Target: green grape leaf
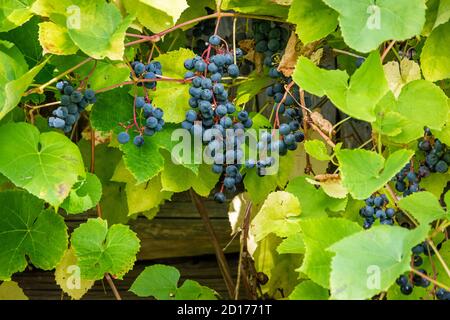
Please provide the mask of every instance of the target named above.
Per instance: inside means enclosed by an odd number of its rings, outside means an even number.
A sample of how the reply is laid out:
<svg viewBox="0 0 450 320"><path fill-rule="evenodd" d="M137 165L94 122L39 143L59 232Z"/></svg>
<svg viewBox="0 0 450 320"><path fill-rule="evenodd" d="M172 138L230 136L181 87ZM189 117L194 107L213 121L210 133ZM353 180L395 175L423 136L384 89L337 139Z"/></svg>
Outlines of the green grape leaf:
<svg viewBox="0 0 450 320"><path fill-rule="evenodd" d="M53 269L62 257L67 247L68 241L67 227L62 217L50 209L45 210L43 201L23 191L6 191L0 193L0 206L5 209L0 216L0 280L9 280L12 274L25 270L27 264L27 257L32 264L40 269L47 270Z"/></svg>
<svg viewBox="0 0 450 320"><path fill-rule="evenodd" d="M112 225L118 223L127 223L128 219L128 212L125 188L125 184L111 181L115 169L119 162L122 158L122 154L119 149L110 147L105 144L100 144L95 147L95 172L102 184L102 197L100 201L100 205L102 209L102 217L107 220L109 225ZM83 139L78 144L85 163L91 163L91 142Z"/></svg>
<svg viewBox="0 0 450 320"><path fill-rule="evenodd" d="M32 7L33 11L42 16L49 17L51 21L59 25L59 27L65 29L73 42L86 54L96 59L101 59L108 58L112 60L122 60L124 53L124 43L126 30L134 19L132 15L122 18L119 10L115 4L106 2L101 0L37 0Z"/></svg>
<svg viewBox="0 0 450 320"><path fill-rule="evenodd" d="M126 167L123 161L120 161L117 165L114 174L111 179L113 181L126 183L125 189L126 195L126 200L128 208L128 216L138 213L145 212L149 210L156 210L155 215L160 206L165 200L170 199L173 193L162 190L161 179L159 175L146 182L140 184L136 184L136 180Z"/></svg>
<svg viewBox="0 0 450 320"><path fill-rule="evenodd" d="M69 197L62 203L61 207L71 214L78 214L83 212L96 206L100 200L102 195L102 185L100 181L96 175L91 173L87 173L86 178L80 181L75 184L70 192Z"/></svg>
<svg viewBox="0 0 450 320"><path fill-rule="evenodd" d="M204 197L207 197L218 181L221 176L212 172L211 166L206 164L202 164L198 166L198 173L196 174L182 165L178 165L173 162L169 153L165 152L163 153L165 160L164 165L164 169L161 173L161 180L162 190L179 193L193 188L196 193ZM183 180L179 178L183 176Z"/></svg>
<svg viewBox="0 0 450 320"><path fill-rule="evenodd" d="M123 82L129 80L130 72L129 68L125 64L121 63L108 63L100 61L97 61L96 68L89 77L89 84L91 89L96 90L104 88L109 86L112 84L118 84ZM93 66L90 63L85 66L87 67L78 70L81 77L81 70L87 76L91 71ZM87 69L89 65L91 67L88 71ZM116 111L116 107L114 107L114 111ZM116 89L112 91L116 91ZM131 102L131 106L133 105Z"/></svg>
<svg viewBox="0 0 450 320"><path fill-rule="evenodd" d="M338 13L323 3L322 0L293 0L289 10L288 21L297 25L296 32L303 43L307 44L325 37L336 29L338 22Z"/></svg>
<svg viewBox="0 0 450 320"><path fill-rule="evenodd" d="M438 219L449 218L447 214L443 209L440 204L438 200L434 195L429 192L418 192L401 199L398 203L399 208L407 212L413 216L420 224L428 224Z"/></svg>
<svg viewBox="0 0 450 320"><path fill-rule="evenodd" d="M272 191L275 191L277 187L284 188L289 179L297 172L295 170L298 165L298 157L296 156L296 152L289 152L288 154L279 158L279 167L276 173L260 177L257 172L257 170L251 170L247 171L244 177L244 185L252 201L256 204L262 203Z"/></svg>
<svg viewBox="0 0 450 320"><path fill-rule="evenodd" d="M180 17L184 10L188 8L187 0L174 0L170 1L150 0L128 0L122 2L128 13L136 16L139 22L154 33L160 32L173 26Z"/></svg>
<svg viewBox="0 0 450 320"><path fill-rule="evenodd" d="M66 250L61 260L58 264L55 269L55 279L56 283L60 286L61 290L67 294L73 299L77 300L81 299L94 284L96 282L93 280L88 280L80 279L79 269L78 262L73 249L71 248Z"/></svg>
<svg viewBox="0 0 450 320"><path fill-rule="evenodd" d="M333 198L326 194L322 189L323 188L317 189L315 186L308 182L306 177L299 176L290 181L286 189L286 191L291 193L297 197L300 202L302 210L302 219L309 218L314 218L327 215L327 210L337 212L345 209L347 201L346 198L342 199Z"/></svg>
<svg viewBox="0 0 450 320"><path fill-rule="evenodd" d="M97 95L97 101L93 106L90 118L92 126L99 131L113 131L117 133L124 130L119 126L120 122L125 124L133 119L133 98L128 93L127 88L117 88L117 89L108 91ZM110 112L112 107L115 112Z"/></svg>
<svg viewBox="0 0 450 320"><path fill-rule="evenodd" d="M405 40L421 33L425 20L425 15L426 7L423 0L399 0L395 1L387 0L379 0L375 3L371 0L354 1L350 6L347 0L322 0L329 6L339 13L339 22L344 40L350 47L358 51L366 53L376 49L384 42L388 40L396 40L400 41Z"/></svg>
<svg viewBox="0 0 450 320"><path fill-rule="evenodd" d="M207 287L201 285L197 282L189 279L184 282L182 286L178 288L175 297L176 300L217 300L217 293L213 290Z"/></svg>
<svg viewBox="0 0 450 320"><path fill-rule="evenodd" d="M154 297L159 300L213 300L217 299L215 290L200 285L197 281L187 280L178 288L178 284L180 277L179 271L175 267L158 264L146 267L136 279L129 290L140 297Z"/></svg>
<svg viewBox="0 0 450 320"><path fill-rule="evenodd" d="M375 120L374 110L376 105L385 95L390 90L385 76L381 60L378 50L370 55L356 72L351 77L347 95L347 103L346 107L347 111L342 110L350 114L354 110L358 110L358 114L362 120L367 120L371 122Z"/></svg>
<svg viewBox="0 0 450 320"><path fill-rule="evenodd" d="M258 71L253 71L248 77L246 81L239 85L236 94L236 98L234 102L236 105L240 105L245 104L250 101L259 93L265 88L269 86L272 82L272 79L267 75L261 75Z"/></svg>
<svg viewBox="0 0 450 320"><path fill-rule="evenodd" d="M216 4L215 0L187 0L188 8L183 11L181 15L176 24L181 24L179 23L190 21L198 17L207 15L208 13L205 8L215 8ZM182 30L186 30L191 28L196 24L194 23L183 27Z"/></svg>
<svg viewBox="0 0 450 320"><path fill-rule="evenodd" d="M279 191L270 194L262 206L260 210L251 223L251 229L256 241L260 241L272 232L279 236L283 237L296 232L298 229L298 216L302 213L298 199L293 195L287 192Z"/></svg>
<svg viewBox="0 0 450 320"><path fill-rule="evenodd" d="M447 272L446 267L444 267L442 263L435 263L436 273L436 279L440 282L448 286L450 286L450 277L449 277ZM446 241L442 244L442 245L439 250L439 252L443 260L443 261L447 262L447 268L448 266L448 261L450 261L450 242ZM432 262L428 259L426 259L424 265L426 267L430 266L432 267L427 269L431 270L433 269Z"/></svg>
<svg viewBox="0 0 450 320"><path fill-rule="evenodd" d="M147 297L152 296L159 300L167 300L171 299L175 296L177 289L177 285L180 278L180 272L174 267L156 264L145 268L132 284L130 291L141 297Z"/></svg>
<svg viewBox="0 0 450 320"><path fill-rule="evenodd" d="M6 33L2 33L0 36L1 39L6 40L15 44L16 46L24 56L29 67L33 67L41 61L43 56L42 53L42 48L39 43L38 36L38 31L39 29L38 24L41 20L35 16L19 28L17 28ZM48 72L45 76L51 76ZM36 78L39 79L39 76Z"/></svg>
<svg viewBox="0 0 450 320"><path fill-rule="evenodd" d="M402 127L407 126L408 120L399 113L392 111L381 111L377 113L377 119L372 125L373 129L379 133L383 135L390 136L395 136L399 135L402 131Z"/></svg>
<svg viewBox="0 0 450 320"><path fill-rule="evenodd" d="M358 150L342 150L337 153L337 157L339 161L343 184L354 198L362 200L367 198L373 193L382 187L397 173L406 165L414 153L409 150L399 150L390 155L386 161L381 155L374 152L366 150Z"/></svg>
<svg viewBox="0 0 450 320"><path fill-rule="evenodd" d="M288 15L288 7L276 4L274 1L268 0L221 0L221 6L222 10L234 10L238 12L252 14L273 16L277 17L286 18Z"/></svg>
<svg viewBox="0 0 450 320"><path fill-rule="evenodd" d="M20 26L26 22L32 17L31 6L34 0L8 0L0 2L0 32L8 31Z"/></svg>
<svg viewBox="0 0 450 320"><path fill-rule="evenodd" d="M436 19L434 24L434 28L438 27L438 26L447 22L450 18L450 1L448 0L440 0L439 2L439 6L436 15Z"/></svg>
<svg viewBox="0 0 450 320"><path fill-rule="evenodd" d="M114 225L109 228L107 221L97 217L97 219L89 219L73 231L71 238L71 243L78 261L81 273L81 278L87 280L95 280L102 279L105 273L110 273L120 279L133 267L138 252L140 247L140 241L134 232L127 226L119 224Z"/></svg>
<svg viewBox="0 0 450 320"><path fill-rule="evenodd" d="M351 235L334 244L328 249L336 254L332 260L330 281L332 298L349 300L368 299L382 291L386 291L400 275L410 269L411 248L424 240L428 234L429 226L423 226L410 230L396 226L376 226L368 230Z"/></svg>
<svg viewBox="0 0 450 320"><path fill-rule="evenodd" d="M156 176L164 167L164 159L159 150L159 145L154 140L154 136L150 137L145 137L145 143L141 147L137 147L131 142L120 146L120 149L124 154L123 158L126 166L136 179L136 183L141 184Z"/></svg>
<svg viewBox="0 0 450 320"><path fill-rule="evenodd" d="M189 92L189 84L160 81L157 86L157 89L153 95L153 103L164 111L164 118L166 122L180 123L185 120L185 112L190 109L188 102L190 97ZM162 64L164 76L180 79L184 79L185 70L183 63L174 63L174 61L183 61L196 55L191 50L183 48L178 50L169 52L158 56L155 60L160 62Z"/></svg>
<svg viewBox="0 0 450 320"><path fill-rule="evenodd" d="M328 161L332 158L328 155L328 151L326 146L324 142L320 140L306 140L305 143L304 147L306 152L311 156L319 160L324 161Z"/></svg>
<svg viewBox="0 0 450 320"><path fill-rule="evenodd" d="M327 95L332 102L342 111L355 118L366 121L372 122L376 119L375 114L375 108L377 104L389 90L388 84L385 77L380 57L378 52L373 52L366 60L363 64L352 76L348 84L349 75L344 71L338 70L327 70L319 68L310 60L304 57L300 57L297 63L293 76L294 81L305 90L315 95L320 96Z"/></svg>
<svg viewBox="0 0 450 320"><path fill-rule="evenodd" d="M284 239L276 249L279 254L304 254L305 252L305 246L303 237L303 233L298 232L288 236L288 237Z"/></svg>
<svg viewBox="0 0 450 320"><path fill-rule="evenodd" d="M289 296L289 300L328 300L329 296L328 290L320 286L314 282L310 280L306 280L297 285L294 290Z"/></svg>
<svg viewBox="0 0 450 320"><path fill-rule="evenodd" d="M143 212L156 208L166 200L171 198L173 192L164 191L162 190L161 179L158 175L146 183L144 183L137 185L134 183L127 183L126 187L126 191L128 207L128 215L134 215L132 214Z"/></svg>
<svg viewBox="0 0 450 320"><path fill-rule="evenodd" d="M75 44L70 37L67 29L50 21L39 23L39 40L40 44L43 48L44 54L49 53L59 55L70 55L74 54L78 51L78 47Z"/></svg>
<svg viewBox="0 0 450 320"><path fill-rule="evenodd" d="M433 173L426 177L421 179L420 184L421 188L422 188L428 191L433 194L436 198L440 198L442 194L443 194L448 182L450 181L450 174L446 173L445 174L441 173Z"/></svg>
<svg viewBox="0 0 450 320"><path fill-rule="evenodd" d="M393 111L400 113L407 120L402 129L401 133L391 138L393 142L402 143L407 143L417 139L423 135L423 128L426 126L433 130L441 130L446 122L449 111L448 99L444 92L436 85L430 82L423 80L415 80L404 86L396 103ZM422 108L425 104L428 108Z"/></svg>
<svg viewBox="0 0 450 320"><path fill-rule="evenodd" d="M450 21L433 30L429 37L426 40L420 58L423 74L426 79L433 82L444 79L450 78L450 58L449 54L450 48L448 44L450 40Z"/></svg>
<svg viewBox="0 0 450 320"><path fill-rule="evenodd" d="M0 40L0 116L0 120L6 116L20 101L24 92L32 82L35 76L40 72L47 62L49 60L47 59L27 72L28 68L24 57L22 54L14 44L9 42Z"/></svg>
<svg viewBox="0 0 450 320"><path fill-rule="evenodd" d="M69 194L73 185L77 182L79 176L84 178L85 172L83 161L79 149L65 136L59 133L53 132L44 133L40 134L38 130L30 124L24 123L10 123L0 127L0 168L0 172L13 182L17 187L22 187L34 195L48 202L54 206L59 206Z"/></svg>
<svg viewBox="0 0 450 320"><path fill-rule="evenodd" d="M18 78L26 72L28 68L26 61L22 53L14 43L6 41L0 40L0 56L1 62L0 66L1 70L0 77L0 84L3 86L10 81Z"/></svg>
<svg viewBox="0 0 450 320"><path fill-rule="evenodd" d="M303 235L306 251L302 266L299 270L305 274L316 283L325 288L330 288L330 283L331 261L333 253L325 250L333 244L346 237L356 233L363 229L356 223L343 218L334 218L322 217L322 218L302 220L300 224Z"/></svg>

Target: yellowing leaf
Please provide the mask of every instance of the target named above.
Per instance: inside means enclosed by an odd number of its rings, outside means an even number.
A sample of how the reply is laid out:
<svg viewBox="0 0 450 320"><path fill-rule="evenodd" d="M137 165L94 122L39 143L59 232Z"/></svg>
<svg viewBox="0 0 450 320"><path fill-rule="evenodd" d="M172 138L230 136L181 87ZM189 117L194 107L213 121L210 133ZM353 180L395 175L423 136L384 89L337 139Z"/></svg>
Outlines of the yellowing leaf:
<svg viewBox="0 0 450 320"><path fill-rule="evenodd" d="M261 240L271 233L274 233L279 236L286 236L292 233L298 232L299 224L298 216L301 212L300 204L297 198L293 195L287 192L279 191L270 194L266 200L258 213L251 223L251 229L255 236L257 241Z"/></svg>
<svg viewBox="0 0 450 320"><path fill-rule="evenodd" d="M81 279L80 269L77 263L77 259L72 248L65 251L63 258L56 267L55 272L55 277L56 283L60 286L62 290L66 293L72 298L76 300L81 299L94 284L96 282L93 280L87 280Z"/></svg>
<svg viewBox="0 0 450 320"><path fill-rule="evenodd" d="M29 300L28 298L20 287L17 282L13 281L4 281L0 286L0 300Z"/></svg>
<svg viewBox="0 0 450 320"><path fill-rule="evenodd" d="M394 93L395 97L399 96L403 86L412 81L416 80L421 79L421 72L420 67L414 60L409 60L405 58L401 62L400 64L396 61L389 62L383 66L390 90Z"/></svg>

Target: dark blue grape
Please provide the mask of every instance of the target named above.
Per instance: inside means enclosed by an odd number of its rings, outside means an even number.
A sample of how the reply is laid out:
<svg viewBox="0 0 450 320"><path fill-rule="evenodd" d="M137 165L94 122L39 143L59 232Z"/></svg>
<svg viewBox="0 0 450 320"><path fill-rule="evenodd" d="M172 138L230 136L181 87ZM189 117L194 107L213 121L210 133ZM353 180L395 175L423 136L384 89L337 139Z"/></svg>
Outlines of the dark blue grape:
<svg viewBox="0 0 450 320"><path fill-rule="evenodd" d="M138 146L136 147L141 147L144 143L145 140L144 139L142 136L139 135L135 137L133 141L134 145Z"/></svg>
<svg viewBox="0 0 450 320"><path fill-rule="evenodd" d="M117 138L119 143L121 144L125 144L129 142L130 138L129 134L126 132L122 132L118 134Z"/></svg>

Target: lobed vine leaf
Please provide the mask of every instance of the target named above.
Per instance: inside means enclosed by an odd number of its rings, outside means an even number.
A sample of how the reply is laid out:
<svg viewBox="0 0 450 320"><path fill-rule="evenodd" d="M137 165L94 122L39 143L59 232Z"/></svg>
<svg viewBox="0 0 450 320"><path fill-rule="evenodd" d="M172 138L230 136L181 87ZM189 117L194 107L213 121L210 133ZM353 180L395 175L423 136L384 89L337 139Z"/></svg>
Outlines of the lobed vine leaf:
<svg viewBox="0 0 450 320"><path fill-rule="evenodd" d="M399 0L395 1L385 0L379 0L375 3L371 0L365 0L353 1L350 6L348 0L322 0L329 6L339 13L339 22L344 40L352 48L361 52L369 52L378 48L379 45L388 40L405 40L414 36L420 33L425 22L425 15L426 7L423 0Z"/></svg>
<svg viewBox="0 0 450 320"><path fill-rule="evenodd" d="M362 228L356 223L343 218L337 218L321 217L321 218L301 220L300 225L305 246L305 254L302 266L299 270L316 283L325 288L329 288L330 284L331 260L334 254L325 250L335 243L345 238L362 230Z"/></svg>
<svg viewBox="0 0 450 320"><path fill-rule="evenodd" d="M24 271L28 263L27 258L35 267L45 270L49 270L53 269L62 257L67 247L68 241L67 227L62 217L56 213L49 209L45 209L43 201L23 191L5 191L0 193L0 201L1 207L5 209L0 216L0 280L8 280L14 273Z"/></svg>
<svg viewBox="0 0 450 320"><path fill-rule="evenodd" d="M59 206L69 194L73 185L77 182L78 177L85 177L84 164L79 149L69 139L60 133L50 132L40 134L37 128L28 123L9 123L0 127L0 162L0 172L17 186L22 187L34 195L48 202L54 206Z"/></svg>
<svg viewBox="0 0 450 320"><path fill-rule="evenodd" d="M376 226L367 231L362 231L345 238L334 244L328 249L336 254L332 261L330 282L332 298L353 300L358 299L368 299L382 291L387 290L395 281L399 275L410 270L411 248L424 240L429 230L429 226L422 226L413 230L409 230L395 226Z"/></svg>
<svg viewBox="0 0 450 320"><path fill-rule="evenodd" d="M71 238L71 243L75 253L81 273L81 278L87 280L95 280L102 279L105 273L110 273L120 279L133 267L138 252L140 247L140 241L134 232L127 226L120 224L114 225L108 228L107 220L98 219L89 219L73 231Z"/></svg>
<svg viewBox="0 0 450 320"><path fill-rule="evenodd" d="M386 160L380 155L374 152L355 149L357 150L342 150L337 153L337 157L339 161L343 184L355 199L366 199L374 192L382 187L397 173L402 169L414 154L411 150L399 150L391 154Z"/></svg>

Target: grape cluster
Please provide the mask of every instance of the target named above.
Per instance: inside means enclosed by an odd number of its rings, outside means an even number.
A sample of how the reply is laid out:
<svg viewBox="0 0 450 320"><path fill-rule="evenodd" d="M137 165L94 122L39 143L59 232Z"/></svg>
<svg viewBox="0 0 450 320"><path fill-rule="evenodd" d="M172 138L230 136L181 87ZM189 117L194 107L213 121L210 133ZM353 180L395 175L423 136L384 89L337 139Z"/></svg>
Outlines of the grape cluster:
<svg viewBox="0 0 450 320"><path fill-rule="evenodd" d="M67 133L71 131L74 125L80 117L80 114L88 105L96 102L95 92L90 89L86 89L83 94L80 90L76 90L68 81L59 81L56 85L57 89L61 92L60 105L62 105L52 112L53 116L49 117L48 122L49 127L60 129Z"/></svg>
<svg viewBox="0 0 450 320"><path fill-rule="evenodd" d="M421 189L419 184L421 179L430 176L430 171L427 166L423 165L419 166L418 172L414 172L414 168L412 166L409 162L394 178L395 183L395 187L398 192L402 192L404 197L416 192L420 191Z"/></svg>
<svg viewBox="0 0 450 320"><path fill-rule="evenodd" d="M282 50L285 46L287 42L289 34L288 30L282 27L283 26L279 23L264 21L257 21L253 23L253 28L255 44L255 50L256 52L264 54L264 64L268 67L272 67L272 62L277 53Z"/></svg>
<svg viewBox="0 0 450 320"><path fill-rule="evenodd" d="M188 70L184 78L192 80L189 92L191 96L189 102L191 109L187 111L185 120L181 123L183 128L190 131L194 136L201 137L214 162L212 169L217 174L224 174L223 188L215 194L214 199L222 204L226 199L222 189L232 192L236 191L236 186L242 179L240 171L243 154L242 148L244 129L251 127L253 123L246 111L239 111L235 117L236 107L228 100L228 92L222 82L222 78L225 74L232 78L239 77L239 67L234 62L234 53L228 50L221 45L223 41L220 37L214 35L209 38L209 47L202 56L198 56L184 61L184 67ZM238 48L235 53L237 58L242 58L242 51Z"/></svg>
<svg viewBox="0 0 450 320"><path fill-rule="evenodd" d="M153 136L157 132L161 131L165 123L163 119L164 113L162 109L153 106L147 98L137 96L134 103L136 109L141 115L144 120L145 125L138 129L140 134L134 137L133 142L138 148L144 144L144 139L143 135L149 136ZM117 138L119 143L124 144L128 143L130 140L130 136L127 129L134 127L134 123L132 126L126 128L126 131L119 133Z"/></svg>
<svg viewBox="0 0 450 320"><path fill-rule="evenodd" d="M162 67L161 63L157 61L153 61L146 65L139 61L135 61L130 64L134 71L130 73L130 78L133 79L133 72L137 78L141 79L150 80L156 79L160 76L162 76ZM138 82L137 86L143 86L148 89L155 89L158 81L150 81L148 82Z"/></svg>
<svg viewBox="0 0 450 320"><path fill-rule="evenodd" d="M400 291L405 295L410 295L413 291L414 287L421 287L426 288L430 286L430 281L416 274L410 278L402 274L395 282L400 286ZM434 255L434 251L427 242L424 242L419 244L412 248L412 265L416 268L423 266L423 256ZM437 299L442 300L450 300L450 293L441 288L436 291L436 295ZM422 269L418 269L419 272L427 276L426 270ZM441 248L443 243L442 242L437 245L438 250Z"/></svg>
<svg viewBox="0 0 450 320"><path fill-rule="evenodd" d="M365 200L366 206L359 211L360 216L364 218L364 222L363 227L366 229L370 229L377 219L380 221L380 224L387 225L393 225L394 221L393 219L396 214L395 209L388 207L389 201L385 193L377 196L373 195Z"/></svg>
<svg viewBox="0 0 450 320"><path fill-rule="evenodd" d="M409 279L406 275L402 275L396 280L396 284L400 286L400 291L405 295L410 295L413 291L414 287L421 287L426 288L430 285L430 281L416 274L411 278L413 279ZM419 272L425 275L427 275L427 274L426 270L422 269L418 269Z"/></svg>
<svg viewBox="0 0 450 320"><path fill-rule="evenodd" d="M430 131L426 130L424 138L419 141L418 148L425 153L425 160L423 166L427 168L429 171L434 172L445 173L448 171L450 162L450 149L438 139L436 139L432 136Z"/></svg>
<svg viewBox="0 0 450 320"><path fill-rule="evenodd" d="M450 292L445 290L446 289L440 288L437 290L436 291L436 296L438 300L442 300L449 301L450 299Z"/></svg>

